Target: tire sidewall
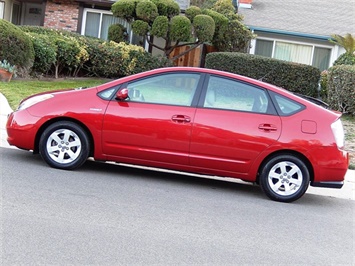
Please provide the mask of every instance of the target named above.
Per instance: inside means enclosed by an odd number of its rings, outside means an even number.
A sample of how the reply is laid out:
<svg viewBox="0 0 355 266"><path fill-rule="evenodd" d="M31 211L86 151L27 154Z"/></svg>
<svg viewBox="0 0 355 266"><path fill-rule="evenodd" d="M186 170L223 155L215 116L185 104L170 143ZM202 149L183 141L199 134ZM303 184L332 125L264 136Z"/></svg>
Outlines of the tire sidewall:
<svg viewBox="0 0 355 266"><path fill-rule="evenodd" d="M308 188L310 181L310 175L309 170L304 162L299 158L292 155L279 155L270 159L264 164L260 173L260 185L264 193L271 199L276 201L285 202L291 202L296 200L303 196ZM269 173L273 167L277 164L281 162L287 162L285 161L294 163L302 172L303 178L301 186L297 192L291 195L286 196L280 195L274 192L271 188L269 184L268 179Z"/></svg>
<svg viewBox="0 0 355 266"><path fill-rule="evenodd" d="M50 125L45 129L41 135L39 143L39 152L44 161L49 165L54 168L69 170L77 168L84 164L88 157L89 153L89 143L87 135L83 129L83 128L76 124L72 122L66 121L61 121ZM79 156L73 161L69 163L61 164L53 160L48 153L46 146L47 145L47 141L50 135L58 129L65 129L73 131L79 138L81 142L81 150Z"/></svg>

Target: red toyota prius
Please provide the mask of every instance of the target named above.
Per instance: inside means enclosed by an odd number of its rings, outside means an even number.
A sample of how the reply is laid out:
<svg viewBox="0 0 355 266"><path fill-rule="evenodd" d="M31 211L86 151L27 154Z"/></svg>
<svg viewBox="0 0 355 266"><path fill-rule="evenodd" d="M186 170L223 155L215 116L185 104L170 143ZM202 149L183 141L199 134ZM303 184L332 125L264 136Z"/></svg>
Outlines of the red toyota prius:
<svg viewBox="0 0 355 266"><path fill-rule="evenodd" d="M258 183L267 196L273 200L285 202L290 202L298 199L305 193L309 185L332 188L342 188L350 157L344 149L344 132L340 118L341 114L333 112L278 87L256 80L230 73L200 68L170 67L146 72L115 80L96 87L44 93L32 96L22 101L17 110L10 115L7 122L8 143L12 145L41 154L45 162L52 167L62 169L74 169L79 167L90 157L99 161L110 161L211 175L237 178L246 181Z"/></svg>

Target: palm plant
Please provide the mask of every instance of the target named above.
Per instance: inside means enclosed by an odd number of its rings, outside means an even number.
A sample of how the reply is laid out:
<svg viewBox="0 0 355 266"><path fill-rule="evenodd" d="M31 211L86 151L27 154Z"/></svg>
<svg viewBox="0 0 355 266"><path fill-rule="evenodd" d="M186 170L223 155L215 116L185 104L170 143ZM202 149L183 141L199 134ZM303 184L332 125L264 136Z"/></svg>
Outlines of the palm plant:
<svg viewBox="0 0 355 266"><path fill-rule="evenodd" d="M344 36L337 35L335 34L331 36L330 42L334 43L344 48L346 52L344 54L340 55L338 59L334 61L333 65L355 65L355 37L348 33Z"/></svg>
<svg viewBox="0 0 355 266"><path fill-rule="evenodd" d="M346 53L353 54L355 50L355 36L353 36L349 33L347 33L344 37L340 35L335 34L331 35L332 39L330 39L330 43L331 42L338 45L342 47L346 50Z"/></svg>

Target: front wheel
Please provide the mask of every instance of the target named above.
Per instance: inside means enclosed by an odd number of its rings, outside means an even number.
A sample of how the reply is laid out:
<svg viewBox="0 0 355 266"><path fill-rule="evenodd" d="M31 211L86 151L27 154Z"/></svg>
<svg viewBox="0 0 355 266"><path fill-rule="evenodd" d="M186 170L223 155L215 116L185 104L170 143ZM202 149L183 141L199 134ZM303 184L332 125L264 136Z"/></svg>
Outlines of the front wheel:
<svg viewBox="0 0 355 266"><path fill-rule="evenodd" d="M300 198L306 191L309 185L310 180L310 176L308 168L302 160L292 155L280 155L272 158L263 165L260 174L260 185L265 194L272 200L283 202L291 202Z"/></svg>
<svg viewBox="0 0 355 266"><path fill-rule="evenodd" d="M86 132L78 125L72 122L66 121L60 121L48 126L44 131L41 136L39 144L39 152L48 165L55 168L69 170L80 167L87 159L89 155L89 141Z"/></svg>

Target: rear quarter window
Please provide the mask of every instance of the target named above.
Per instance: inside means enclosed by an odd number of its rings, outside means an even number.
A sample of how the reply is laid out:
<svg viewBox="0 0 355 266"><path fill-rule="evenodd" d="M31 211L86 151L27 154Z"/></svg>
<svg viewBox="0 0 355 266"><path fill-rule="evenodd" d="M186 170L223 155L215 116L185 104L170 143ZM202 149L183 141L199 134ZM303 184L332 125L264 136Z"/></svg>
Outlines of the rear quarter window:
<svg viewBox="0 0 355 266"><path fill-rule="evenodd" d="M283 96L273 92L271 93L276 109L280 116L289 116L299 112L306 108L305 107L303 104L302 104L289 98Z"/></svg>

